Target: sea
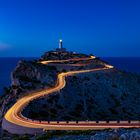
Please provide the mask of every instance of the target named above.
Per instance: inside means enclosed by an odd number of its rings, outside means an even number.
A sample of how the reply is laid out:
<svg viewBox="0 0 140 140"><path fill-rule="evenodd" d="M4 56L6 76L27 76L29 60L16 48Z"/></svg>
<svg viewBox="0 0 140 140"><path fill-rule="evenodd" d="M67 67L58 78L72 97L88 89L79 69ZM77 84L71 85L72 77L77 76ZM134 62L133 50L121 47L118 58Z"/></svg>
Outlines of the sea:
<svg viewBox="0 0 140 140"><path fill-rule="evenodd" d="M36 58L0 58L0 94L1 96L4 92L4 87L6 87L10 86L11 82L11 73L15 68L19 60L29 60L38 59ZM128 57L105 57L101 58L101 59L118 68L119 69L124 70L122 71L132 72L140 74L140 57L132 57L134 58Z"/></svg>

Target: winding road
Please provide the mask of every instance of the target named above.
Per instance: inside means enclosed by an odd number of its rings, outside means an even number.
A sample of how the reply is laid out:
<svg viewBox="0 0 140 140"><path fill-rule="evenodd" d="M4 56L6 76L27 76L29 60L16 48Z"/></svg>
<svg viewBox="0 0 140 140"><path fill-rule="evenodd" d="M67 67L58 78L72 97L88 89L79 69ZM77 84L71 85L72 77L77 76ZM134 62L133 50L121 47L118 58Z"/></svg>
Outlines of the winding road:
<svg viewBox="0 0 140 140"><path fill-rule="evenodd" d="M7 112L4 117L4 122L8 122L13 125L21 126L22 127L34 129L51 130L80 130L99 129L118 128L122 128L120 127L127 128L134 127L139 128L140 126L140 122L138 121L119 121L121 122L113 121L108 121L110 122L102 121L97 122L95 121L77 121L79 122L73 121L67 121L69 122L63 121L58 121L60 122L52 121L50 122L46 121L42 121L32 120L25 117L21 114L22 111L29 103L30 102L40 97L42 97L46 95L51 94L60 90L65 87L66 84L65 77L70 76L77 74L93 72L101 71L114 68L112 67L114 66L108 65L107 64L102 68L98 68L86 70L82 70L65 72L59 74L58 77L56 86L55 86L51 88L32 93L18 100ZM44 61L40 62L43 64L47 64L55 62L66 62L74 60L74 61L85 60L95 59L95 57L94 56L90 56L92 57L78 59L80 58L65 60L64 60ZM5 123L3 123L3 129L4 129L11 132L8 127L5 126Z"/></svg>

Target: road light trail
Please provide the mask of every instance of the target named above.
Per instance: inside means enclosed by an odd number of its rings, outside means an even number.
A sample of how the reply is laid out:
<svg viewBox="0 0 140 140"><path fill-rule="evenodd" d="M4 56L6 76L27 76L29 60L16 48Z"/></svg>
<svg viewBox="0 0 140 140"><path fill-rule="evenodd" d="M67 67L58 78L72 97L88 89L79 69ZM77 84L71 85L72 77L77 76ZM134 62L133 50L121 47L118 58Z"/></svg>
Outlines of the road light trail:
<svg viewBox="0 0 140 140"><path fill-rule="evenodd" d="M112 67L114 66L108 65L106 63L105 67L86 70L71 71L59 74L58 77L56 86L52 87L52 88L39 91L28 95L18 100L7 112L4 117L6 121L10 122L13 124L19 125L24 127L33 128L40 128L48 130L80 130L97 129L114 128L118 128L122 127L125 128L136 127L136 128L140 127L140 123L139 121L135 122L134 121L130 123L131 122L124 122L124 121L119 123L115 122L116 123L110 123L99 121L101 122L97 123L93 121L88 122L86 121L75 123L77 122L50 122L50 123L46 121L47 122L41 121L34 121L25 117L21 114L22 111L31 101L44 96L58 91L65 87L66 84L65 77L70 76L77 74L93 72L101 71L114 68ZM45 61L41 62L42 64L46 64L56 62L67 62L73 60L75 61L84 60L94 59L96 57L92 56L89 58L84 58L78 59L80 58L75 59L63 60Z"/></svg>
<svg viewBox="0 0 140 140"><path fill-rule="evenodd" d="M89 56L91 57L79 58L73 58L65 60L55 60L43 61L39 62L43 64L56 63L60 63L61 61L61 63L65 62L74 61L78 61L87 60L91 60L97 58L94 56Z"/></svg>

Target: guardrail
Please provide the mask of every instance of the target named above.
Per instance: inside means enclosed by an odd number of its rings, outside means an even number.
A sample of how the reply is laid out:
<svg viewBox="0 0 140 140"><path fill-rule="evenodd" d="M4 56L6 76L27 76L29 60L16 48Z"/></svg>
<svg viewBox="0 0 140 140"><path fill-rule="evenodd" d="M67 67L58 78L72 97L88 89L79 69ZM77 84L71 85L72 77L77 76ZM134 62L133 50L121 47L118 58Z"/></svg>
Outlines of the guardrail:
<svg viewBox="0 0 140 140"><path fill-rule="evenodd" d="M89 125L87 124L94 125L105 125L109 124L107 125L123 124L125 125L126 124L135 125L135 124L140 126L140 121L129 121L131 120L125 121L42 121L29 119L25 117L22 116L22 119L33 123L43 124L54 125Z"/></svg>

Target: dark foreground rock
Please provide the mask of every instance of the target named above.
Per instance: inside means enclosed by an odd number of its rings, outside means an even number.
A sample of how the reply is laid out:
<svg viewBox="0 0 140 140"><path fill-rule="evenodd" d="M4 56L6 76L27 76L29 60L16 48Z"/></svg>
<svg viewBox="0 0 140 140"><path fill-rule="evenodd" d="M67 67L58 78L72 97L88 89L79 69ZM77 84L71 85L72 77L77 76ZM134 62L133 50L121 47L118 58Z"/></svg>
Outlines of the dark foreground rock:
<svg viewBox="0 0 140 140"><path fill-rule="evenodd" d="M95 131L90 130L88 131L49 131L43 134L33 135L12 135L6 132L3 132L3 137L0 137L1 140L139 140L140 138L140 130L138 129L119 129L115 130L111 130Z"/></svg>

